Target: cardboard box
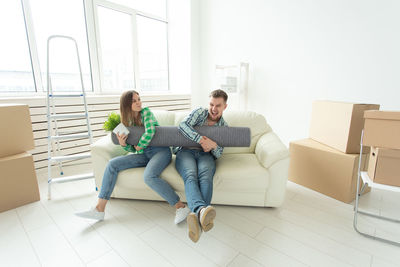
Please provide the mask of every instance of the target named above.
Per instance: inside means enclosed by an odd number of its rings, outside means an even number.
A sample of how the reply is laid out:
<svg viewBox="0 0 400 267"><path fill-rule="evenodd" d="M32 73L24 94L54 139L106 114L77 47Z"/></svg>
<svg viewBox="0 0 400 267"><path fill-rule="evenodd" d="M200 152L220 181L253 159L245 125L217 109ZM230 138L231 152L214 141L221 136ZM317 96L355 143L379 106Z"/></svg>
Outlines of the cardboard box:
<svg viewBox="0 0 400 267"><path fill-rule="evenodd" d="M361 134L364 124L364 110L378 110L380 105L370 104L361 104L340 102L328 101L313 101L310 131L310 138L345 153L356 154L360 152L360 144ZM368 153L370 151L367 150L364 152Z"/></svg>
<svg viewBox="0 0 400 267"><path fill-rule="evenodd" d="M32 202L40 200L40 196L38 186L32 155L27 153L23 153L21 154L0 158L0 212L15 208Z"/></svg>
<svg viewBox="0 0 400 267"><path fill-rule="evenodd" d="M290 157L289 180L331 197L346 203L352 202L355 198L358 173L359 154L346 154L311 139L304 139L290 143ZM364 154L362 162L362 170L365 170L366 160L368 154ZM369 191L369 188L364 191Z"/></svg>
<svg viewBox="0 0 400 267"><path fill-rule="evenodd" d="M0 158L25 152L29 150L34 149L34 141L31 121L29 109L28 105L24 104L0 104L0 121L2 125L2 129L0 132Z"/></svg>
<svg viewBox="0 0 400 267"><path fill-rule="evenodd" d="M376 147L388 148L395 149L400 149L400 112L378 111L366 111L364 114L365 121L363 143L365 145Z"/></svg>
<svg viewBox="0 0 400 267"><path fill-rule="evenodd" d="M372 147L370 157L369 156L368 173L369 177L376 183L384 184L389 185L396 186L400 186L400 150L377 148Z"/></svg>

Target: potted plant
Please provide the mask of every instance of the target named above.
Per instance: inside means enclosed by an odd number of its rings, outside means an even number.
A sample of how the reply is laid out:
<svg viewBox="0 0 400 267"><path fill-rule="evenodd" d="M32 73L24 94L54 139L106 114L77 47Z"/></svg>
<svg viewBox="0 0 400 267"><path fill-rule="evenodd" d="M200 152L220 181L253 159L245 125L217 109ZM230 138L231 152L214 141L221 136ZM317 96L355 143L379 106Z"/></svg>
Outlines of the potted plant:
<svg viewBox="0 0 400 267"><path fill-rule="evenodd" d="M118 133L127 135L129 134L129 130L121 123L121 120L120 115L114 112L110 113L107 119L103 125L103 129L107 131L112 131L116 134Z"/></svg>

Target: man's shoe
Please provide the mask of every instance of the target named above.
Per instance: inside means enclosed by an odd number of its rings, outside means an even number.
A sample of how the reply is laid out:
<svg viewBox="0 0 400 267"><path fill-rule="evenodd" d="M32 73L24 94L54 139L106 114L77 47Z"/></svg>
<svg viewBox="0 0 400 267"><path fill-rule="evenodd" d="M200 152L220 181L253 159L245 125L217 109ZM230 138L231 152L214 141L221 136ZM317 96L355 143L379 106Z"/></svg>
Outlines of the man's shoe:
<svg viewBox="0 0 400 267"><path fill-rule="evenodd" d="M75 213L75 215L80 217L85 218L101 221L104 219L105 213L106 212L101 212L96 209L96 207L94 207L87 211L79 212Z"/></svg>
<svg viewBox="0 0 400 267"><path fill-rule="evenodd" d="M215 208L211 206L207 206L207 207L201 209L199 215L200 223L203 230L204 231L206 232L212 229L214 225L214 223L213 222L216 216L216 212Z"/></svg>
<svg viewBox="0 0 400 267"><path fill-rule="evenodd" d="M188 233L189 238L194 242L197 242L199 239L202 231L200 225L199 226L199 221L197 216L195 213L191 212L187 217Z"/></svg>
<svg viewBox="0 0 400 267"><path fill-rule="evenodd" d="M191 211L190 210L186 205L185 207L177 209L176 212L175 221L174 219L175 224L178 224L186 219L188 215Z"/></svg>

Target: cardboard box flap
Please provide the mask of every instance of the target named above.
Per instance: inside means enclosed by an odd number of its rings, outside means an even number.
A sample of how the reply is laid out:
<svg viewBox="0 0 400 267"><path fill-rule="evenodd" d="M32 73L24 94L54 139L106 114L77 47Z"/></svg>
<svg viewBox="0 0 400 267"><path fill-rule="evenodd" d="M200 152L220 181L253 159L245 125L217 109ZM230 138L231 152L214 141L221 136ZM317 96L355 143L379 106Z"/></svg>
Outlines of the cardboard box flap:
<svg viewBox="0 0 400 267"><path fill-rule="evenodd" d="M313 101L311 119L310 124L309 137L314 140L322 143L345 153L359 153L360 149L360 143L361 133L364 126L364 110L378 110L380 105L372 104L363 104L332 101L326 101L316 100L318 101Z"/></svg>
<svg viewBox="0 0 400 267"><path fill-rule="evenodd" d="M392 111L381 111L373 110L369 110L364 112L364 118L369 119L374 119L391 120L400 120L400 112Z"/></svg>
<svg viewBox="0 0 400 267"><path fill-rule="evenodd" d="M15 103L0 103L0 107L6 107L21 106L28 106L27 104Z"/></svg>
<svg viewBox="0 0 400 267"><path fill-rule="evenodd" d="M359 155L357 154L342 154L344 153L340 151L331 147L325 145L320 142L310 139L302 139L290 143L296 144L307 147L324 151L331 153L340 155L344 157L353 157Z"/></svg>
<svg viewBox="0 0 400 267"><path fill-rule="evenodd" d="M373 153L375 152L376 151L376 154L379 154L380 157L400 158L400 150L398 149L388 149L376 148L376 149ZM374 157L375 155L373 154L373 155Z"/></svg>
<svg viewBox="0 0 400 267"><path fill-rule="evenodd" d="M376 105L380 106L377 104L365 103L353 102L339 101L331 100L314 100L313 103L318 102L325 103L323 102L339 105L344 105L342 104L349 105L359 105L372 106L370 105L374 106L378 106Z"/></svg>
<svg viewBox="0 0 400 267"><path fill-rule="evenodd" d="M13 160L23 157L29 156L32 155L26 152L22 152L24 153L15 154L17 155L12 155L0 158L0 163L5 162L12 160Z"/></svg>

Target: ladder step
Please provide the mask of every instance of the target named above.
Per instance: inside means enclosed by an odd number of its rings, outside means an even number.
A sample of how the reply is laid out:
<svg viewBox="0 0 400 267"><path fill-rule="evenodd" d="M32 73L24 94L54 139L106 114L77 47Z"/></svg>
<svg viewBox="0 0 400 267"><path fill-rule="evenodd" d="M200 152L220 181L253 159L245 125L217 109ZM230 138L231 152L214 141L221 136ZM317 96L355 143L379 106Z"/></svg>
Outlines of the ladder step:
<svg viewBox="0 0 400 267"><path fill-rule="evenodd" d="M77 94L49 94L49 97L83 97L83 94L81 93Z"/></svg>
<svg viewBox="0 0 400 267"><path fill-rule="evenodd" d="M61 156L51 157L50 160L54 162L59 162L64 161L75 160L79 159L90 158L91 156L91 154L89 153L79 153L81 154L77 154L65 156Z"/></svg>
<svg viewBox="0 0 400 267"><path fill-rule="evenodd" d="M81 180L94 178L94 174L92 173L84 173L86 174L71 175L73 176L58 177L50 178L48 181L48 183L62 183L66 182L75 181Z"/></svg>
<svg viewBox="0 0 400 267"><path fill-rule="evenodd" d="M85 134L76 134L64 135L50 136L49 138L53 140L59 140L70 139L87 138L89 137L89 134L87 133Z"/></svg>
<svg viewBox="0 0 400 267"><path fill-rule="evenodd" d="M52 119L61 119L78 118L86 118L87 116L87 114L85 113L81 113L79 114L63 114L49 115L48 117Z"/></svg>
<svg viewBox="0 0 400 267"><path fill-rule="evenodd" d="M82 130L78 131L66 131L58 132L57 135L65 135L78 134L78 133L80 134L84 132L85 131Z"/></svg>

